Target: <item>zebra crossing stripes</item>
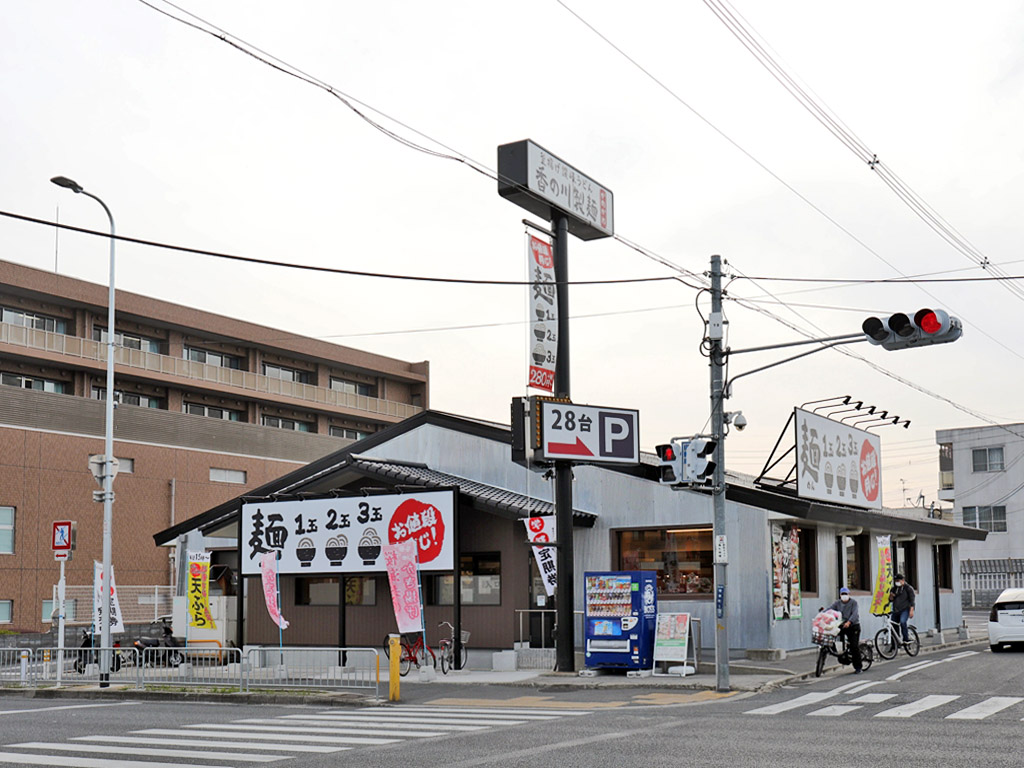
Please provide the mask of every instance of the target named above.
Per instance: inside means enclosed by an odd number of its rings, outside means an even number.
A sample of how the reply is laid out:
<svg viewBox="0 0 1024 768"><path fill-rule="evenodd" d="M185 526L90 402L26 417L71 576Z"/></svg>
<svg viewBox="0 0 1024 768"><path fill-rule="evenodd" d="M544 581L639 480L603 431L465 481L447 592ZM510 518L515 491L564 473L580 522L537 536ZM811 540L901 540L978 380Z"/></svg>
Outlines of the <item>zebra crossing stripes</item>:
<svg viewBox="0 0 1024 768"><path fill-rule="evenodd" d="M857 705L833 705L828 707L808 713L811 716L818 716L837 717L862 708Z"/></svg>
<svg viewBox="0 0 1024 768"><path fill-rule="evenodd" d="M110 754L111 746L98 744L78 744L54 742L25 742L7 746L14 748L43 750L44 749L66 752ZM288 758L291 755L279 754L259 754L234 751L228 752L204 751L200 754L206 759L229 760L244 762L270 762ZM188 750L152 747L129 747L121 744L118 748L118 755L173 757L195 758L196 754L193 750Z"/></svg>
<svg viewBox="0 0 1024 768"><path fill-rule="evenodd" d="M948 715L946 719L980 720L1020 702L1024 700L1024 698L1018 697L998 697L990 697L990 698L952 714Z"/></svg>
<svg viewBox="0 0 1024 768"><path fill-rule="evenodd" d="M919 699L900 706L889 709L874 715L875 717L890 718L904 718L911 717L921 712L941 706L960 698L958 695L928 695Z"/></svg>
<svg viewBox="0 0 1024 768"><path fill-rule="evenodd" d="M867 705L882 704L897 698L901 694L878 692L863 694L842 703L836 703L816 709L805 709L803 715L818 717L838 717L863 710L865 715L878 718L909 718L946 706L964 698L960 695L936 694L924 695L877 712L870 712ZM979 721L1024 702L1024 696L991 696L949 714L944 715L945 719ZM802 695L787 701L750 710L746 714L775 715L823 703L826 699L834 697L835 691Z"/></svg>

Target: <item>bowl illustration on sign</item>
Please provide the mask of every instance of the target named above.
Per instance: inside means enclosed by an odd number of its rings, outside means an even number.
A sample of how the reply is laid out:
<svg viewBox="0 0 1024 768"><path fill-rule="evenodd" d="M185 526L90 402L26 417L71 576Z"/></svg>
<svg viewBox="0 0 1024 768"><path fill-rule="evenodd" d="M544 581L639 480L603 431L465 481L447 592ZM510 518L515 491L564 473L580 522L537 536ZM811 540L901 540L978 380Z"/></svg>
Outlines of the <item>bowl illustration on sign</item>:
<svg viewBox="0 0 1024 768"><path fill-rule="evenodd" d="M856 461L850 464L849 477L849 481L851 496L856 497L858 490L858 471Z"/></svg>
<svg viewBox="0 0 1024 768"><path fill-rule="evenodd" d="M311 562L315 556L316 550L313 541L307 537L299 541L296 551L296 555L300 562L301 567L309 567Z"/></svg>
<svg viewBox="0 0 1024 768"><path fill-rule="evenodd" d="M834 481L833 469L830 462L826 462L824 470L824 479L828 494L831 493Z"/></svg>
<svg viewBox="0 0 1024 768"><path fill-rule="evenodd" d="M363 565L373 565L381 552L381 540L376 531L372 528L366 528L360 540L357 551L363 561Z"/></svg>
<svg viewBox="0 0 1024 768"><path fill-rule="evenodd" d="M846 466L843 464L838 464L836 470L836 480L840 495L841 496L845 495L846 481Z"/></svg>
<svg viewBox="0 0 1024 768"><path fill-rule="evenodd" d="M539 324L534 327L533 332L538 342L542 342L545 340L547 332L546 328L543 324Z"/></svg>
<svg viewBox="0 0 1024 768"><path fill-rule="evenodd" d="M331 566L340 566L346 555L348 546L347 538L342 535L328 539L325 548L325 553L329 560Z"/></svg>
<svg viewBox="0 0 1024 768"><path fill-rule="evenodd" d="M546 351L543 345L538 343L533 349L532 355L535 365L542 365L546 359Z"/></svg>

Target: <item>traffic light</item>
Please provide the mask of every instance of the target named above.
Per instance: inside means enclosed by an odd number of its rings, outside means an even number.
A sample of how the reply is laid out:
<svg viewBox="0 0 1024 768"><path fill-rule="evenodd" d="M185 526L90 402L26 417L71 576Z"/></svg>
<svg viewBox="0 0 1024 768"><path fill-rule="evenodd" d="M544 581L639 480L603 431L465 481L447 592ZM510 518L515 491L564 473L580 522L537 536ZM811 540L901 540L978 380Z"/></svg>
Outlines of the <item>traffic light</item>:
<svg viewBox="0 0 1024 768"><path fill-rule="evenodd" d="M674 440L669 444L656 445L655 450L659 459L659 482L665 484L678 484L683 482L683 459L682 441Z"/></svg>
<svg viewBox="0 0 1024 768"><path fill-rule="evenodd" d="M696 437L684 444L682 454L683 459L682 478L684 482L688 482L702 484L711 480L716 465L712 458L717 445L716 441L708 438Z"/></svg>
<svg viewBox="0 0 1024 768"><path fill-rule="evenodd" d="M869 317L862 323L862 329L869 342L891 351L936 344L953 342L962 336L962 325L959 319L948 315L945 311L921 308L912 317L904 313L896 313L887 318Z"/></svg>

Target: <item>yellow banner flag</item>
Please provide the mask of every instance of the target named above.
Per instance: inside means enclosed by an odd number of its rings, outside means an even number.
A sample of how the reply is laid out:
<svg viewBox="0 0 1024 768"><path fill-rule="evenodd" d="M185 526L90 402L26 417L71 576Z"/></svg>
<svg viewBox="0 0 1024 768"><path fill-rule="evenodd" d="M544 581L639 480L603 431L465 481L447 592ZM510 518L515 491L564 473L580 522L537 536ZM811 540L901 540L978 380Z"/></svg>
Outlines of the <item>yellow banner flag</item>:
<svg viewBox="0 0 1024 768"><path fill-rule="evenodd" d="M890 594L893 584L892 552L890 536L877 536L878 556L878 570L875 583L873 598L870 609L871 614L877 616L889 615L890 611Z"/></svg>
<svg viewBox="0 0 1024 768"><path fill-rule="evenodd" d="M196 553L190 552L188 560L188 590L187 594L189 618L189 626L204 629L212 629L216 628L209 606L209 593L208 595L210 557L210 553Z"/></svg>

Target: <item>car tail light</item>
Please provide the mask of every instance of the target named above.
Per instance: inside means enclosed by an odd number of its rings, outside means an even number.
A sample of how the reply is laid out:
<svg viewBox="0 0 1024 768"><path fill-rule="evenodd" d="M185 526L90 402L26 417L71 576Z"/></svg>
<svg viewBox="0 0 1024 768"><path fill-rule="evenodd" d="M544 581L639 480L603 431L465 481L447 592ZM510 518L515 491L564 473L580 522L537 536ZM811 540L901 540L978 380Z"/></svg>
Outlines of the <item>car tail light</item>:
<svg viewBox="0 0 1024 768"><path fill-rule="evenodd" d="M1000 607L999 604L994 604L991 610L989 617L989 622L998 622L998 611Z"/></svg>

